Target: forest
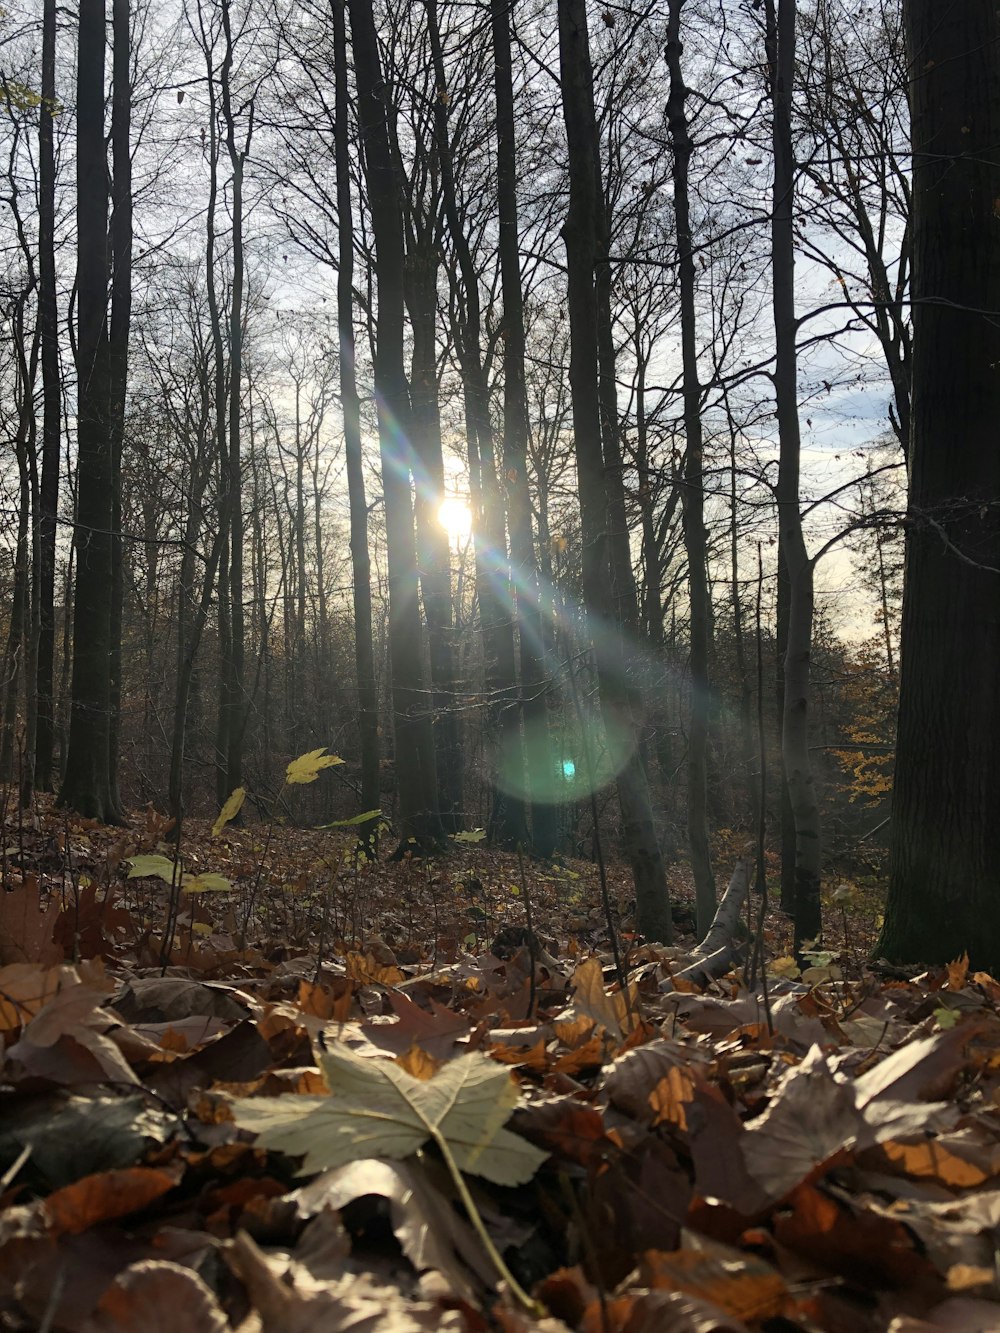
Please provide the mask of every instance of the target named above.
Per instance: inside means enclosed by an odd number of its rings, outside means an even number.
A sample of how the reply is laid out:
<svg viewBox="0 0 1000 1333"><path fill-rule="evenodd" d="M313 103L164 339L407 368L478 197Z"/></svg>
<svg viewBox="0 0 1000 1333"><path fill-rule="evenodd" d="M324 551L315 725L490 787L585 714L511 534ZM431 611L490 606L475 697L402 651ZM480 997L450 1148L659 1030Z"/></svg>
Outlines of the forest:
<svg viewBox="0 0 1000 1333"><path fill-rule="evenodd" d="M18 0L0 12L0 433L0 1042L0 1324L13 1330L243 1329L692 1330L996 1328L1000 1070L1000 691L1000 383L1000 13L969 0L668 0L74 0Z"/></svg>

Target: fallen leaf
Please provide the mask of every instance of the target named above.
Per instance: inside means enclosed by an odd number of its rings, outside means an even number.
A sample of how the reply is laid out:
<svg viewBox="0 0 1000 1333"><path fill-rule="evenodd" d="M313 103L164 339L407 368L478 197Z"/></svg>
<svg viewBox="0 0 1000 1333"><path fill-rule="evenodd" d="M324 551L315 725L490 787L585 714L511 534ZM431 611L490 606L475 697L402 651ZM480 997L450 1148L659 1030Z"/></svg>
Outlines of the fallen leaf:
<svg viewBox="0 0 1000 1333"><path fill-rule="evenodd" d="M78 1234L102 1222L139 1211L177 1185L178 1173L171 1171L137 1166L129 1168L112 1170L86 1176L50 1195L44 1202L43 1208L52 1234L59 1235L65 1233Z"/></svg>
<svg viewBox="0 0 1000 1333"><path fill-rule="evenodd" d="M320 1052L319 1061L332 1093L327 1097L292 1097L236 1099L232 1108L237 1125L257 1134L262 1146L294 1156L304 1156L303 1174L333 1168L355 1158L373 1156L401 1159L416 1151L432 1135L444 1138L460 1169L506 1185L522 1183L532 1176L546 1155L502 1127L519 1101L520 1091L508 1071L477 1051L454 1059L429 1080L417 1080L391 1061L364 1058L339 1045Z"/></svg>
<svg viewBox="0 0 1000 1333"><path fill-rule="evenodd" d="M180 1328L186 1333L227 1333L231 1326L214 1294L200 1276L189 1268L167 1260L144 1260L131 1266L118 1275L102 1296L94 1314L85 1326L83 1333L175 1333Z"/></svg>

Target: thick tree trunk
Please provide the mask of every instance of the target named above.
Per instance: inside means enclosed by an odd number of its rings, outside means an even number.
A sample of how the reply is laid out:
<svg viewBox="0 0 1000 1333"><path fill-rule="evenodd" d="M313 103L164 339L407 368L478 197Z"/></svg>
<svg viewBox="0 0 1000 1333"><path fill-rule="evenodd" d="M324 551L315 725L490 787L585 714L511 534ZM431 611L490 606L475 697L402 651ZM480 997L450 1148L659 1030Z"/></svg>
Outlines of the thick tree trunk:
<svg viewBox="0 0 1000 1333"><path fill-rule="evenodd" d="M121 721L123 656L122 643L124 608L124 554L121 533L121 469L124 442L132 295L132 193L130 132L131 112L131 45L129 0L112 0L113 27L112 140L111 295L110 356L110 425L113 477L111 650L110 655L110 774L114 801L119 807L118 774Z"/></svg>
<svg viewBox="0 0 1000 1333"><path fill-rule="evenodd" d="M1000 79L995 55L1000 45L1000 17L995 6L966 3L944 8L928 0L907 0L904 10L911 75L911 128L913 148L913 375L910 501L901 643L901 685L893 806L889 900L878 952L897 962L944 963L968 951L974 968L1000 968L1000 899L996 893L1000 855L1000 703L996 670L1000 655L1000 452L995 445L1000 396L996 373L1000 360L1000 255L996 243L1000 172Z"/></svg>
<svg viewBox="0 0 1000 1333"><path fill-rule="evenodd" d="M681 67L680 18L684 0L670 0L666 52L670 83L667 111L673 149L673 198L676 221L680 288L684 418L686 449L684 469L683 523L689 585L691 710L688 741L688 840L695 886L698 934L702 938L710 927L716 906L716 889L709 846L707 804L707 770L710 703L709 654L711 608L707 574L707 550L704 507L703 438L701 420L701 398L696 337L695 272L689 198L689 166L693 148L686 113L686 90Z"/></svg>
<svg viewBox="0 0 1000 1333"><path fill-rule="evenodd" d="M437 807L437 787L431 711L428 707L424 682L411 479L417 469L410 436L410 407L404 364L403 232L398 186L391 163L386 115L387 89L381 73L374 17L370 0L349 0L364 163L376 252L377 312L374 370L385 512L389 593L389 630L396 771L398 780L400 832L404 841L411 838L424 845L436 844L444 835Z"/></svg>
<svg viewBox="0 0 1000 1333"><path fill-rule="evenodd" d="M106 18L104 0L81 0L79 14L77 137L78 486L76 516L77 571L74 598L71 712L66 771L58 802L86 816L112 822L118 818L110 765L110 660L112 648L112 608L114 491L115 473L110 428L110 370L107 309L108 276L108 197L104 123Z"/></svg>
<svg viewBox="0 0 1000 1333"><path fill-rule="evenodd" d="M477 452L479 502L474 513L477 581L482 629L487 722L492 753L490 760L492 799L488 828L491 839L509 848L527 842L524 762L514 640L514 598L505 527L504 494L499 479L487 374L483 359L479 280L457 198L448 110L450 103L435 0L424 0L437 89L435 101L435 134L441 170L443 204L463 286L458 302L464 313L455 334L468 406L474 420Z"/></svg>
<svg viewBox="0 0 1000 1333"><path fill-rule="evenodd" d="M361 757L361 811L379 808L378 700L374 664L369 539L360 424L360 406L357 388L353 312L353 222L350 167L349 110L345 0L333 0L335 63L335 114L339 263L337 292L340 359L340 380L350 512L350 546L352 563L359 734Z"/></svg>
<svg viewBox="0 0 1000 1333"><path fill-rule="evenodd" d="M662 855L656 838L649 793L638 752L638 742L626 674L621 629L615 618L610 565L609 509L602 444L599 378L598 313L595 273L598 256L598 208L600 181L595 147L596 129L585 0L558 0L563 109L569 150L570 206L564 231L568 270L568 308L571 336L570 375L583 546L583 586L589 633L595 648L602 716L607 732L617 731L626 743L618 779L623 838L635 882L638 928L649 938L669 942L672 937L672 921Z"/></svg>
<svg viewBox="0 0 1000 1333"><path fill-rule="evenodd" d="M60 453L62 399L59 365L59 340L55 266L55 160L54 141L56 30L56 0L43 0L41 104L39 110L38 325L41 345L42 407L41 468L37 525L38 563L36 581L38 632L36 687L37 703L37 726L35 756L35 786L47 793L53 789L53 750L55 734L54 679L55 627L54 598L57 518L61 462Z"/></svg>
<svg viewBox="0 0 1000 1333"><path fill-rule="evenodd" d="M767 58L771 88L774 173L772 208L772 298L775 328L775 363L774 378L779 438L779 471L777 489L780 552L788 577L788 635L784 661L782 753L795 829L795 948L818 937L821 930L820 883L821 868L819 812L808 746L808 716L810 701L810 661L813 606L813 565L808 556L803 535L799 490L800 438L797 393L797 322L795 317L793 208L795 183L790 114L795 64L796 0L765 0Z"/></svg>
<svg viewBox="0 0 1000 1333"><path fill-rule="evenodd" d="M548 729L547 672L542 631L539 573L532 536L531 509L527 470L528 410L525 372L525 330L520 268L515 127L508 0L491 0L491 22L495 73L499 239L503 311L504 411L502 468L506 479L512 579L516 598L528 797L531 803L531 846L536 855L549 858L555 849L558 832L556 806L543 795L551 791L554 756Z"/></svg>

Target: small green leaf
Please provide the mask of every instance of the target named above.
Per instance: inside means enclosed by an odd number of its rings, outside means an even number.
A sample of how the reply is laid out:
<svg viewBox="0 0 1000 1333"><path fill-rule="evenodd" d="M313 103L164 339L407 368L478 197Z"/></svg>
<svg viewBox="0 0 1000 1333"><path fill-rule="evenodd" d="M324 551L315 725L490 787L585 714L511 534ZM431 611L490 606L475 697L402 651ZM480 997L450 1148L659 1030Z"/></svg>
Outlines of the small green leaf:
<svg viewBox="0 0 1000 1333"><path fill-rule="evenodd" d="M933 1015L938 1027L943 1030L952 1029L958 1022L960 1017L960 1013L958 1009L950 1009L941 1007L934 1010Z"/></svg>
<svg viewBox="0 0 1000 1333"><path fill-rule="evenodd" d="M468 831L462 831L452 835L451 836L454 841L461 843L477 843L483 841L486 837L486 829L478 828Z"/></svg>
<svg viewBox="0 0 1000 1333"><path fill-rule="evenodd" d="M382 815L382 811L379 809L370 810L347 819L334 821L325 825L315 827L320 831L337 828L342 828L356 826L367 822Z"/></svg>
<svg viewBox="0 0 1000 1333"><path fill-rule="evenodd" d="M183 886L184 892L188 894L211 892L233 892L232 882L224 876L213 872L206 872L195 876L186 877Z"/></svg>
<svg viewBox="0 0 1000 1333"><path fill-rule="evenodd" d="M128 879L138 878L157 877L169 884L174 883L175 873L175 863L161 855L142 855L129 858Z"/></svg>

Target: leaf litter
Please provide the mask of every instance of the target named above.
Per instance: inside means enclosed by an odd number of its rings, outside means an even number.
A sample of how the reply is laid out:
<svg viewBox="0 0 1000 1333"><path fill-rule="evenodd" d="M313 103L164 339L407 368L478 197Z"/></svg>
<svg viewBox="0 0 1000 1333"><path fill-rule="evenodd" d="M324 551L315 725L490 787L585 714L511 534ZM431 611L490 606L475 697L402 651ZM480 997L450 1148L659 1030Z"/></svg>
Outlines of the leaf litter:
<svg viewBox="0 0 1000 1333"><path fill-rule="evenodd" d="M348 823L321 831L241 825L238 791L213 826L191 822L178 855L168 822L151 811L116 831L42 810L5 866L0 963L0 1329L99 1333L299 1329L701 1333L711 1330L990 1330L1000 1327L1000 984L963 963L911 976L882 975L828 946L803 975L785 962L780 917L768 917L769 994L735 970L712 982L697 971L695 940L659 949L631 935L626 905L616 923L627 976L622 990L592 866L579 862L527 866L470 838L435 859L365 860ZM285 787L309 782L334 760L320 749L289 766ZM612 899L628 904L624 872L612 867Z"/></svg>

